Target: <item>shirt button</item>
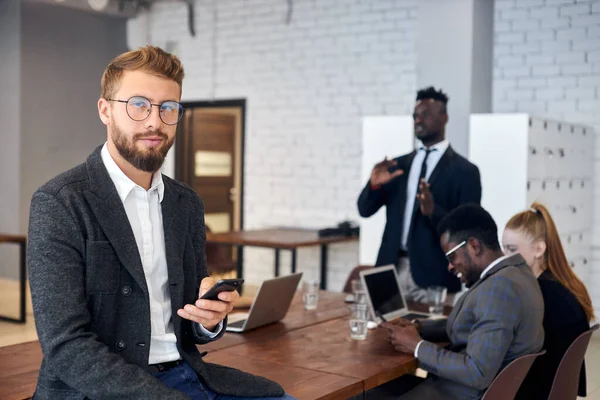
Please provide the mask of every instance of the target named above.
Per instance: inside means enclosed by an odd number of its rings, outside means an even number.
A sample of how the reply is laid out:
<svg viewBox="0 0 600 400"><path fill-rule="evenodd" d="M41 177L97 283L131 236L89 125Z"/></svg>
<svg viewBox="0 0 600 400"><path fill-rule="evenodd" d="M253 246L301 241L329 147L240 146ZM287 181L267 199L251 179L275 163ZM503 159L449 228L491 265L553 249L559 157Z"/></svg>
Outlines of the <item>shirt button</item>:
<svg viewBox="0 0 600 400"><path fill-rule="evenodd" d="M126 285L122 287L121 290L122 295L127 296L129 296L131 294L132 290L130 286Z"/></svg>
<svg viewBox="0 0 600 400"><path fill-rule="evenodd" d="M115 345L115 346L118 351L124 351L126 346L124 341L118 341Z"/></svg>

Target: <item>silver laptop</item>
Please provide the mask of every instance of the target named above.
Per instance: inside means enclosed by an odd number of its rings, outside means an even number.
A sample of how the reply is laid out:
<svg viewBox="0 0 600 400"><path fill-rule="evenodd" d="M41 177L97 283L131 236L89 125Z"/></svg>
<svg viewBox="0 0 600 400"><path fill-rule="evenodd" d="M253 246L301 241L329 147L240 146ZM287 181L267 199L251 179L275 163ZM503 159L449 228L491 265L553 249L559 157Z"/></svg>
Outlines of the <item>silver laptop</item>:
<svg viewBox="0 0 600 400"><path fill-rule="evenodd" d="M367 300L373 320L379 324L381 321L380 314L388 321L400 317L412 320L418 318L428 318L432 315L425 313L419 313L408 310L404 295L401 290L398 276L394 265L389 265L361 271L360 276L364 286L366 288Z"/></svg>
<svg viewBox="0 0 600 400"><path fill-rule="evenodd" d="M297 273L264 281L259 289L255 298L250 308L249 313L245 314L234 314L230 315L226 330L233 332L243 332L269 324L277 322L284 318L289 308L303 273Z"/></svg>

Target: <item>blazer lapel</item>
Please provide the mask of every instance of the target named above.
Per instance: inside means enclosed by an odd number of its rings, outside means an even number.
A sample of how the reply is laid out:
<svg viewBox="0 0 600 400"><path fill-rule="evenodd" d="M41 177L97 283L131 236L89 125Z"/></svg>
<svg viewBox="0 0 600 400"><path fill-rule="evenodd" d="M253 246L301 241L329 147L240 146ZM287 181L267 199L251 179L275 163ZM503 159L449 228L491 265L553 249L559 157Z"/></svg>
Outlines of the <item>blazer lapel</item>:
<svg viewBox="0 0 600 400"><path fill-rule="evenodd" d="M396 195L401 199L400 204L402 212L401 216L404 215L404 210L406 202L408 179L409 174L412 167L413 160L417 153L414 149L408 156L405 162L404 169L403 167L404 173L400 178L402 178L402 184L398 184L396 190Z"/></svg>
<svg viewBox="0 0 600 400"><path fill-rule="evenodd" d="M484 277L480 279L465 293L460 297L457 303L454 307L451 313L448 318L448 326L451 327L454 322L464 303L467 297L484 281L488 278L493 275L500 270L506 267L511 266L515 266L525 262L520 254L516 254L503 260L486 273Z"/></svg>
<svg viewBox="0 0 600 400"><path fill-rule="evenodd" d="M481 278L480 281L483 281L496 273L500 270L507 267L512 266L518 266L526 263L522 256L519 253L514 255L506 258L495 266L490 270L489 270L482 280Z"/></svg>
<svg viewBox="0 0 600 400"><path fill-rule="evenodd" d="M147 294L148 292L145 276L138 249L133 232L128 220L123 204L109 175L102 161L100 153L101 147L98 147L90 156L86 162L91 185L90 191L83 193L98 223L114 249L120 261L132 276L142 290Z"/></svg>
<svg viewBox="0 0 600 400"><path fill-rule="evenodd" d="M404 173L404 175L408 176L408 172L409 173L412 166L412 163L417 153L417 150L414 150L409 154L407 162L407 167Z"/></svg>
<svg viewBox="0 0 600 400"><path fill-rule="evenodd" d="M183 254L188 232L188 208L189 196L176 190L175 186L170 180L163 177L163 181L165 186L164 196L161 205L162 212L166 257L167 262L169 286L171 301L174 309L182 307L184 303L184 285ZM176 318L173 320L177 321L180 319Z"/></svg>
<svg viewBox="0 0 600 400"><path fill-rule="evenodd" d="M449 146L442 156L434 169L429 177L428 184L431 185L435 182L441 173L443 171L447 169L451 161L451 159L454 154L454 152L450 146ZM420 210L420 206L418 200L415 200L415 204L411 216L411 221L409 233L409 239L412 235L412 231L417 214ZM413 157L414 159L414 154L411 160L411 166Z"/></svg>
<svg viewBox="0 0 600 400"><path fill-rule="evenodd" d="M454 152L451 146L449 146L440 159L430 176L428 182L431 186L437 180L441 173L443 171L447 169L451 162L451 160L455 153Z"/></svg>

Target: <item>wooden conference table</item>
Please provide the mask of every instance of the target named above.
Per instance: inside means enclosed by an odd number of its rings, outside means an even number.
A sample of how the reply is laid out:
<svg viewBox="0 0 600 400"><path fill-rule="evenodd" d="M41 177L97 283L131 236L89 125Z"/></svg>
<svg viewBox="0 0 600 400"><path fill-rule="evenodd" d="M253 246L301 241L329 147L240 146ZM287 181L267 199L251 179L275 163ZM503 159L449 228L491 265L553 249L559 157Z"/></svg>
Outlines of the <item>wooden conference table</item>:
<svg viewBox="0 0 600 400"><path fill-rule="evenodd" d="M243 334L227 333L219 340L208 345L199 346L200 351L209 351L205 361L240 369L279 382L288 393L298 399L346 399L415 370L417 365L413 355L397 353L389 342L385 329L374 329L369 331L365 341L350 340L348 323L349 307L344 302L344 293L321 292L318 309L314 311L304 311L301 296L297 294L287 315L281 322L260 328ZM33 394L42 357L39 342L35 341L0 348L0 399L7 400L29 399Z"/></svg>
<svg viewBox="0 0 600 400"><path fill-rule="evenodd" d="M221 233L207 233L207 243L236 246L237 248L237 274L239 278L243 278L243 250L245 246L272 248L275 252L274 273L276 277L279 276L280 264L279 258L280 250L291 250L291 272L296 273L297 257L297 249L301 247L320 246L321 250L320 277L321 289L326 290L327 286L328 252L328 244L357 241L358 237L335 236L319 237L317 230L310 229L290 228L273 228L271 229L250 230Z"/></svg>

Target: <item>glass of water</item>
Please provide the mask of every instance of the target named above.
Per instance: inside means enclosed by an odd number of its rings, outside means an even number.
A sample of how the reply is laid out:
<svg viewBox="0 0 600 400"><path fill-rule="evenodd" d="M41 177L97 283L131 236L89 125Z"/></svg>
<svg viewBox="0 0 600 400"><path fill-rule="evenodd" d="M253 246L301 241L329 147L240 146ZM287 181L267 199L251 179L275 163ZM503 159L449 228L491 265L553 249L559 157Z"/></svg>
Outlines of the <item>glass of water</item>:
<svg viewBox="0 0 600 400"><path fill-rule="evenodd" d="M319 282L311 281L305 281L303 284L303 301L305 310L315 310L317 307L319 298L319 294L320 286Z"/></svg>
<svg viewBox="0 0 600 400"><path fill-rule="evenodd" d="M363 283L360 279L356 279L351 282L352 286L352 290L355 304L366 304L367 302L366 293L366 289L363 284Z"/></svg>
<svg viewBox="0 0 600 400"><path fill-rule="evenodd" d="M427 288L428 301L429 305L429 313L436 316L443 315L444 304L445 304L447 293L447 288L442 286L431 286Z"/></svg>
<svg viewBox="0 0 600 400"><path fill-rule="evenodd" d="M368 309L366 304L355 303L351 305L351 314L349 322L350 331L350 335L351 339L356 340L365 340L367 336L368 328L367 329L368 315Z"/></svg>

